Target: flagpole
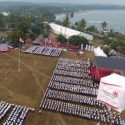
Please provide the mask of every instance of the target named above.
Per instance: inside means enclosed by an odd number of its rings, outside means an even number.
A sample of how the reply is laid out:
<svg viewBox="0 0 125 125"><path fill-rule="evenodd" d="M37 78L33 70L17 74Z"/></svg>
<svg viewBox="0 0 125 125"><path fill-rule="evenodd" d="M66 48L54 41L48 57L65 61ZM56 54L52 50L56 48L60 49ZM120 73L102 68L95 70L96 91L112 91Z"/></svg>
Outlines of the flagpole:
<svg viewBox="0 0 125 125"><path fill-rule="evenodd" d="M19 57L18 66L18 70L20 73L20 39L19 41Z"/></svg>

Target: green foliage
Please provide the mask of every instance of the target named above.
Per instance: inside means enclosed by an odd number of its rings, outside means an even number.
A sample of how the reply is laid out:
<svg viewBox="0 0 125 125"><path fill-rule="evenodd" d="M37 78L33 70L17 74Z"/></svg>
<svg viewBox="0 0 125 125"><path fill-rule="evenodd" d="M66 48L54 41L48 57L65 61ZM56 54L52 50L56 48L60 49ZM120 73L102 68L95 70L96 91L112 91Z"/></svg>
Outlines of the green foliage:
<svg viewBox="0 0 125 125"><path fill-rule="evenodd" d="M36 36L36 34L32 32L30 33L29 34L29 38L33 40L35 40Z"/></svg>
<svg viewBox="0 0 125 125"><path fill-rule="evenodd" d="M4 15L0 13L0 28L5 26L5 22L3 21L5 21L5 17L3 16Z"/></svg>
<svg viewBox="0 0 125 125"><path fill-rule="evenodd" d="M104 37L103 39L103 43L104 45L108 45L112 42L111 41L108 37Z"/></svg>
<svg viewBox="0 0 125 125"><path fill-rule="evenodd" d="M85 19L83 19L78 23L78 27L77 25L78 29L80 29L80 33L81 31L82 30L86 27L86 23Z"/></svg>
<svg viewBox="0 0 125 125"><path fill-rule="evenodd" d="M96 30L96 27L93 25L89 27L88 26L86 30L92 32Z"/></svg>
<svg viewBox="0 0 125 125"><path fill-rule="evenodd" d="M69 14L66 14L65 18L63 20L62 24L65 28L65 38L66 36L66 27L69 27L70 23Z"/></svg>
<svg viewBox="0 0 125 125"><path fill-rule="evenodd" d="M12 31L12 32L8 34L8 40L10 40L12 45L18 45L19 43L19 37L22 36L25 40L26 37L24 33L20 30L16 30Z"/></svg>
<svg viewBox="0 0 125 125"><path fill-rule="evenodd" d="M83 44L85 48L86 44L89 44L88 40L84 37L83 36L73 35L75 36L71 36L68 40L69 43L75 45L79 45Z"/></svg>
<svg viewBox="0 0 125 125"><path fill-rule="evenodd" d="M104 30L106 30L107 24L108 26L107 21L106 23L105 21L101 23L101 28Z"/></svg>
<svg viewBox="0 0 125 125"><path fill-rule="evenodd" d="M58 21L55 21L56 24L61 25L62 25L62 22L57 20Z"/></svg>
<svg viewBox="0 0 125 125"><path fill-rule="evenodd" d="M38 35L40 35L41 31L41 29L36 25L35 25L31 27L31 31Z"/></svg>
<svg viewBox="0 0 125 125"><path fill-rule="evenodd" d="M104 52L107 56L109 53L110 49L106 47L106 48L103 49Z"/></svg>
<svg viewBox="0 0 125 125"><path fill-rule="evenodd" d="M73 18L74 17L74 13L72 13L74 12L70 13L70 17Z"/></svg>
<svg viewBox="0 0 125 125"><path fill-rule="evenodd" d="M112 30L111 28L109 33L108 31L108 37L114 37L115 35L113 28Z"/></svg>
<svg viewBox="0 0 125 125"><path fill-rule="evenodd" d="M66 37L61 34L59 34L56 38L56 40L62 43L63 44L65 44L67 41L67 39L65 38Z"/></svg>
<svg viewBox="0 0 125 125"><path fill-rule="evenodd" d="M123 42L115 42L117 43L112 43L110 46L110 48L120 52L123 53L125 53L125 43Z"/></svg>
<svg viewBox="0 0 125 125"><path fill-rule="evenodd" d="M78 26L78 22L75 22L75 26Z"/></svg>
<svg viewBox="0 0 125 125"><path fill-rule="evenodd" d="M64 27L68 27L70 25L69 16L67 13L65 17L63 20L62 24Z"/></svg>
<svg viewBox="0 0 125 125"><path fill-rule="evenodd" d="M117 45L117 43L112 43L111 45L110 43L110 48L116 51Z"/></svg>
<svg viewBox="0 0 125 125"><path fill-rule="evenodd" d="M28 33L31 26L29 22L25 21L21 21L23 22L19 23L19 29L25 33L25 34Z"/></svg>
<svg viewBox="0 0 125 125"><path fill-rule="evenodd" d="M122 34L118 35L117 36L117 41L122 41L120 42L125 41L125 36Z"/></svg>
<svg viewBox="0 0 125 125"><path fill-rule="evenodd" d="M70 27L72 28L70 29L74 29L75 31L76 27L74 25Z"/></svg>
<svg viewBox="0 0 125 125"><path fill-rule="evenodd" d="M42 34L44 38L46 38L50 35L49 34L45 32Z"/></svg>

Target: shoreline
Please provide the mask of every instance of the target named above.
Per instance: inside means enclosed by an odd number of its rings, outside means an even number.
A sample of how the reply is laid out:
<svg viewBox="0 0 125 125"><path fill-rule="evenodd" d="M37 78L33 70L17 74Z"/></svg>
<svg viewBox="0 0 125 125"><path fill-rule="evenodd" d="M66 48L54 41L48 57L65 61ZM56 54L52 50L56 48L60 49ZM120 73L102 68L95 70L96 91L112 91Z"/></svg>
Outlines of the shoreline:
<svg viewBox="0 0 125 125"><path fill-rule="evenodd" d="M93 11L87 10L81 10L79 11L74 12L73 11L74 15L85 14ZM66 13L61 13L63 14L55 14L56 18L62 17L66 15Z"/></svg>

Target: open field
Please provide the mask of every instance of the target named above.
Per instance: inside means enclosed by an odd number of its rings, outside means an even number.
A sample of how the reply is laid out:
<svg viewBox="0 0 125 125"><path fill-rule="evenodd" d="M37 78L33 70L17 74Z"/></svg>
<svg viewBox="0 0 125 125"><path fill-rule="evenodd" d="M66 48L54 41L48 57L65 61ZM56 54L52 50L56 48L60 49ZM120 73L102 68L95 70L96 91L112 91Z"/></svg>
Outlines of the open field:
<svg viewBox="0 0 125 125"><path fill-rule="evenodd" d="M58 58L48 57L44 56L40 56L22 53L21 54L21 70L22 71L18 72L18 50L13 50L9 53L3 54L0 55L0 63L2 66L0 70L0 81L1 79L0 86L0 99L1 101L5 101L11 103L17 104L30 107L35 108L35 112L33 113L29 113L28 116L25 121L24 125L84 125L94 125L94 122L92 122L77 118L54 113L50 112L45 112L44 110L40 116L38 113L39 109L39 105L50 80L50 79L58 61ZM63 52L61 56L62 58L79 59L86 60L88 57L94 60L94 56L90 53L89 52L85 52L83 57L82 58L78 58L74 57L74 53L72 52ZM5 121L5 117L2 121L3 122ZM122 116L125 116L124 112Z"/></svg>
<svg viewBox="0 0 125 125"><path fill-rule="evenodd" d="M54 113L48 112L42 112L42 115L38 115L39 105L43 96L43 94L47 87L53 72L55 68L58 61L58 58L47 57L43 56L31 55L23 53L21 53L21 70L22 71L18 72L18 50L13 50L9 53L3 54L1 54L0 63L2 66L0 70L0 81L1 79L0 86L0 100L3 101L7 102L35 108L35 112L34 114L30 113L26 119L25 124L26 125L67 125L82 125L84 121L84 120L66 116ZM77 59L72 52L64 52L62 55L63 58L70 58ZM88 58L87 54L83 57L79 59L83 59ZM86 121L85 125L90 125L91 123ZM6 120L4 118L2 122Z"/></svg>
<svg viewBox="0 0 125 125"><path fill-rule="evenodd" d="M40 116L38 112L39 110L39 106L44 93L49 83L51 77L55 68L59 58L48 57L44 56L33 55L29 54L21 53L21 70L22 71L18 72L18 50L13 50L9 53L3 54L0 55L0 65L3 65L0 69L0 101L3 101L29 107L35 108L35 112L33 113L29 113L25 121L24 125L95 125L95 122L90 121L86 121L86 120L73 117L60 114L58 114L51 112L45 112L44 110ZM76 57L75 57L73 52L63 52L61 55L62 58L66 58L75 59L85 60L89 58L91 58L91 60L94 60L94 56L92 53L88 52L84 52L84 56L80 58ZM92 41L92 44L96 47L100 44L100 40L96 39ZM56 36L55 34L50 34L50 35L54 40ZM125 112L121 114L123 119L124 118L125 120ZM0 123L4 123L7 117L5 117ZM28 44L26 48L30 46Z"/></svg>

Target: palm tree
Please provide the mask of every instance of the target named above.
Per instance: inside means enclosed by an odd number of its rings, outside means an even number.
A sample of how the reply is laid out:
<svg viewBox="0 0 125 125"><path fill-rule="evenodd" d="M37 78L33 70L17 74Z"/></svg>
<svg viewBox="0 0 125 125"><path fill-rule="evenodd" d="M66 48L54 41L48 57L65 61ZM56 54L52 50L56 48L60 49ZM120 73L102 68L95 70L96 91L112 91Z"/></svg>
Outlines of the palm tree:
<svg viewBox="0 0 125 125"><path fill-rule="evenodd" d="M65 28L65 39L66 37L66 26L67 28L70 24L70 20L69 22L70 18L69 20L69 14L66 14L65 18L63 20L62 24ZM68 50L68 45L67 47ZM68 44L68 40L67 43Z"/></svg>
<svg viewBox="0 0 125 125"><path fill-rule="evenodd" d="M83 19L78 23L78 27L80 30L80 36L81 34L81 30L86 27L86 23L85 19Z"/></svg>
<svg viewBox="0 0 125 125"><path fill-rule="evenodd" d="M49 33L51 29L48 25L49 19L49 18L44 12L41 17L41 24L42 22L44 26L44 30L45 34L43 35L48 36Z"/></svg>
<svg viewBox="0 0 125 125"><path fill-rule="evenodd" d="M101 23L101 28L104 30L102 31L106 30L107 24L107 22L105 21Z"/></svg>
<svg viewBox="0 0 125 125"><path fill-rule="evenodd" d="M62 24L65 28L65 38L66 36L66 28L70 25L69 16L67 13L65 17L63 20Z"/></svg>
<svg viewBox="0 0 125 125"><path fill-rule="evenodd" d="M46 22L48 23L49 21L49 18L44 12L41 17L41 22L47 23Z"/></svg>
<svg viewBox="0 0 125 125"><path fill-rule="evenodd" d="M72 13L74 12L70 13L70 18L72 19L74 17L74 13Z"/></svg>

